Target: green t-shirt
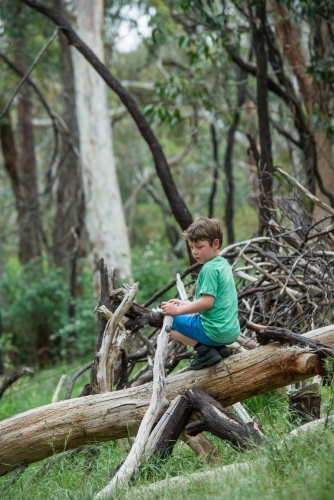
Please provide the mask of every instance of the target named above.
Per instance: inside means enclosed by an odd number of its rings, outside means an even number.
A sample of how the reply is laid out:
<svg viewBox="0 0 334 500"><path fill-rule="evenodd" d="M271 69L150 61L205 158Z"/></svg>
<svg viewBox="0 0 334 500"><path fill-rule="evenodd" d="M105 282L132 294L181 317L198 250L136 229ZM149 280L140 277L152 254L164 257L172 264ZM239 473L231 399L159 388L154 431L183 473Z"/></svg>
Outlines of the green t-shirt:
<svg viewBox="0 0 334 500"><path fill-rule="evenodd" d="M231 343L235 341L240 333L240 327L238 319L238 303L236 290L231 267L227 261L222 257L218 256L204 264L199 274L196 286L196 299L198 299L204 294L210 295L215 297L213 305L209 310L200 313L201 324L207 336L216 341L223 343Z"/></svg>

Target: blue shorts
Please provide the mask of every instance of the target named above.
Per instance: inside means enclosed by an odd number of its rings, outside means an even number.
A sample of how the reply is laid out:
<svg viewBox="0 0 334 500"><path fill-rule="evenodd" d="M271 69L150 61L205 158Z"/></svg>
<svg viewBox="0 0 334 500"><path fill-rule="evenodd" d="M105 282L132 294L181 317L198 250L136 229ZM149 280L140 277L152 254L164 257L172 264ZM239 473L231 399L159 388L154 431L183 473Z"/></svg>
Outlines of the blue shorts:
<svg viewBox="0 0 334 500"><path fill-rule="evenodd" d="M209 338L204 331L201 324L200 320L200 316L197 312L197 314L189 314L185 315L175 316L172 326L172 329L204 345L217 346L225 345L215 341Z"/></svg>

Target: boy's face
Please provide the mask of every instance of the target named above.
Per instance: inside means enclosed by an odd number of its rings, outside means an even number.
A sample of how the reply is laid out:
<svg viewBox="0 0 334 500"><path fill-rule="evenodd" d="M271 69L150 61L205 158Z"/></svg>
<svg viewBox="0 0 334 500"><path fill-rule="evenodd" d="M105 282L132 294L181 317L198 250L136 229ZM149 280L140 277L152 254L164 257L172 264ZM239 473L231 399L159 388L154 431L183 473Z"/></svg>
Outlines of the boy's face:
<svg viewBox="0 0 334 500"><path fill-rule="evenodd" d="M193 256L198 263L204 264L219 255L219 246L220 248L219 240L215 239L211 245L209 241L205 240L199 240L195 242L189 240L188 242Z"/></svg>

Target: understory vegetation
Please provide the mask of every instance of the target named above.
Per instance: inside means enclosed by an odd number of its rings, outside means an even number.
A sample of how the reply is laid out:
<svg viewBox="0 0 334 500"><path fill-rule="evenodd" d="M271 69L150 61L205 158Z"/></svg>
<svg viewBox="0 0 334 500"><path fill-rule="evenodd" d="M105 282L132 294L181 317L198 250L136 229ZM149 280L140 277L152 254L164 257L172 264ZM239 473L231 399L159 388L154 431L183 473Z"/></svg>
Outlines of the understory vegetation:
<svg viewBox="0 0 334 500"><path fill-rule="evenodd" d="M334 422L329 418L327 424L312 432L302 433L297 437L288 437L289 432L299 424L290 424L287 400L275 391L243 401L246 410L262 425L266 437L264 445L248 451L241 452L225 442L208 434L222 458L211 461L211 466L218 467L238 463L246 463L248 467L228 474L219 473L214 477L207 477L188 483L182 481L173 487L173 477L211 470L209 464L197 456L185 443L178 441L168 461L145 464L137 473L126 490L116 494L115 498L135 498L195 499L265 499L278 500L282 499L331 500L334 495L334 477L332 472L334 464ZM31 465L20 474L0 478L0 495L3 500L31 499L38 500L51 499L90 500L108 481L114 470L127 455L129 450L130 440L123 440L106 443L92 443L79 451L75 450L67 455L55 455L44 461ZM1 409L2 419L50 402L60 376L66 372L70 377L80 365L70 367L64 363L22 378L3 395ZM333 387L321 387L322 405L322 417L331 417L333 410ZM167 479L169 486L155 491L144 490L145 485ZM75 397L89 377L88 372L78 380L74 392ZM58 398L64 397L65 387Z"/></svg>
<svg viewBox="0 0 334 500"><path fill-rule="evenodd" d="M239 301L239 319L244 342L232 353L245 354L248 339L256 341L248 322L297 334L334 326L334 1L316 0L164 0L40 0L1 0L0 5L0 422L51 402L62 374L69 378L93 360L93 369L79 377L70 397L76 398L90 382L91 395L150 382L161 326L151 319L160 303L177 295L174 287L158 295L181 272L189 301L193 298L196 271L181 233L199 216L219 218L224 232L223 250L233 270ZM291 423L288 400L275 390L241 402L263 428L265 443L245 452L208 433L221 458L200 458L179 438L170 458L142 464L128 484L111 498L221 499L322 500L334 499L334 384L320 387L325 425L295 438L288 434L302 422ZM70 430L61 453L55 453L50 435L51 457L0 477L0 500L90 500L104 487L131 450L132 438L86 445L69 452ZM95 306L103 304L103 263L115 280L107 290L139 282L139 290L134 302L141 314L124 316L129 338L114 360L126 374L101 390L94 385L95 361L107 320ZM7 431L2 433L1 463L16 465L25 459L21 438L9 443ZM166 376L187 366L190 350L171 341ZM175 484L172 478L215 470L217 474ZM312 348L318 358L317 373L322 373L322 359L333 347L333 340L325 352ZM21 447L13 462L2 451ZM220 469L231 464L246 464L227 474ZM168 484L155 491L147 486L165 479ZM110 308L118 306L119 295L109 294ZM66 381L56 399L65 399ZM66 429L74 429L73 422L68 419ZM37 434L39 447L47 443ZM129 24L129 38L122 30ZM14 378L21 369L25 376ZM42 427L50 431L43 417Z"/></svg>

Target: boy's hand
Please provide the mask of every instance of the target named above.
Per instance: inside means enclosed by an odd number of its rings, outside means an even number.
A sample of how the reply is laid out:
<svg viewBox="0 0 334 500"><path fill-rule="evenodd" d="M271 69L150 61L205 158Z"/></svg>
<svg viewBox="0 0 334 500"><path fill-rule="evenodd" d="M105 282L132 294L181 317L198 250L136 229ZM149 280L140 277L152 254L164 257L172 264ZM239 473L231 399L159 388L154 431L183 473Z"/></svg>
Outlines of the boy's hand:
<svg viewBox="0 0 334 500"><path fill-rule="evenodd" d="M161 303L161 307L165 315L168 315L175 316L179 314L178 308L178 304L174 303L176 302L174 301L178 299L171 299L170 301Z"/></svg>
<svg viewBox="0 0 334 500"><path fill-rule="evenodd" d="M161 307L165 315L170 315L175 316L189 314L193 314L205 311L211 308L214 302L215 298L213 295L203 294L202 297L192 302L188 301L184 301L177 299L172 299L167 302L162 302Z"/></svg>

